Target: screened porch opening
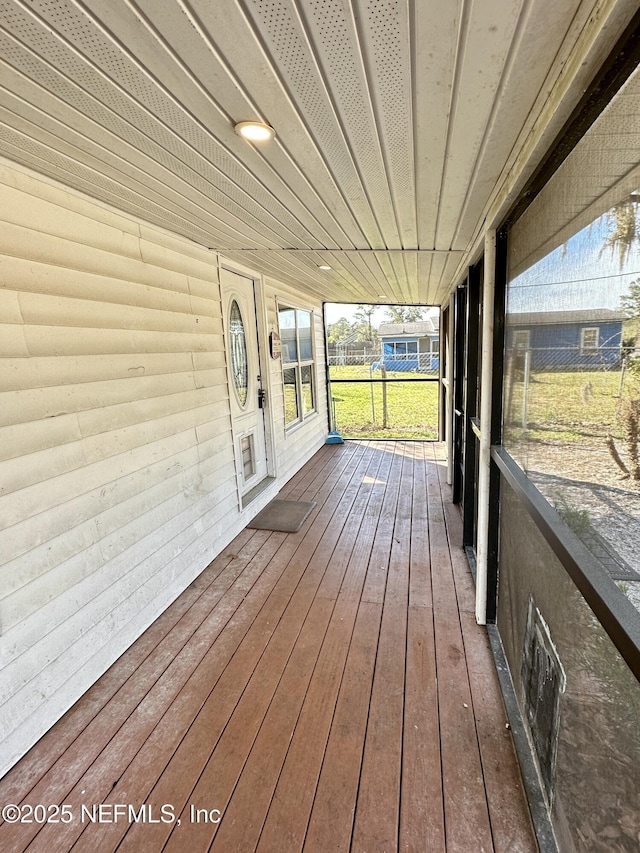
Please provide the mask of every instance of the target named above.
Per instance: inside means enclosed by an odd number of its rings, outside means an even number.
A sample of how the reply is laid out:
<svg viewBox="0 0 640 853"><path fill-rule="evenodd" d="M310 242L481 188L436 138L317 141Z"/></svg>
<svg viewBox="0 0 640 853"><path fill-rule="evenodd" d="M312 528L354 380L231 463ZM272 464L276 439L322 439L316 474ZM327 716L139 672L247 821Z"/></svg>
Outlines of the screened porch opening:
<svg viewBox="0 0 640 853"><path fill-rule="evenodd" d="M347 304L325 303L325 315L327 358L327 376L329 391L331 427L346 439L438 440L440 355L440 309L423 305Z"/></svg>

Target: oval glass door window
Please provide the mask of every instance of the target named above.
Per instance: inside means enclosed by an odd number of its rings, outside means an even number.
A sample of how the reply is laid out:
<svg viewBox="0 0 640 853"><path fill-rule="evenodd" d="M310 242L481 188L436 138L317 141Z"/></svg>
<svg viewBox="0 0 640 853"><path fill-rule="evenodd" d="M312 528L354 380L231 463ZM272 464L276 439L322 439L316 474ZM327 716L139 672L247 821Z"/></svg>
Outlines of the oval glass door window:
<svg viewBox="0 0 640 853"><path fill-rule="evenodd" d="M230 349L231 365L234 387L240 406L244 408L247 402L248 388L248 371L246 337L244 324L240 308L236 300L232 300L230 308L229 322L230 338Z"/></svg>

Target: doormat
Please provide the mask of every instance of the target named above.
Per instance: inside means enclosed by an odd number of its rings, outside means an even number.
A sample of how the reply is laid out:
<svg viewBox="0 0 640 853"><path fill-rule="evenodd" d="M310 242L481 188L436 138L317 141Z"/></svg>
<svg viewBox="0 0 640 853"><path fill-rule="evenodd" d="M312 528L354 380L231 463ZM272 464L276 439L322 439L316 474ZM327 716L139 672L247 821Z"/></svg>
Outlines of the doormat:
<svg viewBox="0 0 640 853"><path fill-rule="evenodd" d="M257 514L247 526L253 529L259 529L283 532L297 532L317 503L313 502L274 499Z"/></svg>

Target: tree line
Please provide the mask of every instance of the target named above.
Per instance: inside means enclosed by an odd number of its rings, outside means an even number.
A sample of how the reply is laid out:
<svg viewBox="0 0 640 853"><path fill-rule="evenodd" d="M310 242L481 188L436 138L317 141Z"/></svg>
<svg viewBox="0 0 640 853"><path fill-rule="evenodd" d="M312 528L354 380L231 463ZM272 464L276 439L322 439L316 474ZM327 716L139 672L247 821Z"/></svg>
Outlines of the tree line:
<svg viewBox="0 0 640 853"><path fill-rule="evenodd" d="M354 318L351 322L344 317L328 326L328 344L338 344L349 339L366 344L376 344L378 340L378 333L372 319L374 314L380 307L379 305L363 304L358 304L354 313ZM416 322L425 319L428 313L428 309L415 306L386 306L384 312L386 321L392 323Z"/></svg>

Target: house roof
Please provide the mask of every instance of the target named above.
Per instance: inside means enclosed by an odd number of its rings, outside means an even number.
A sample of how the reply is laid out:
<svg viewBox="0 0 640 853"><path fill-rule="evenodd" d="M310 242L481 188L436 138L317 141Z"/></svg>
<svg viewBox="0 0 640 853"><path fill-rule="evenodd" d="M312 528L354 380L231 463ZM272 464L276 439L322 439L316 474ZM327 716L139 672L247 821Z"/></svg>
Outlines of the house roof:
<svg viewBox="0 0 640 853"><path fill-rule="evenodd" d="M593 0L500 0L346 3L339 0L229 0L178 2L4 0L2 17L3 75L0 155L128 214L221 253L224 258L329 302L443 304L478 252L485 222L500 220L543 157L637 9L637 0L598 3L599 15L592 15ZM233 131L236 124L250 119L270 123L277 134L267 145L250 144Z"/></svg>
<svg viewBox="0 0 640 853"><path fill-rule="evenodd" d="M404 336L419 337L438 333L438 327L431 318L420 321L401 323L383 323L379 325L378 333L379 337L400 337Z"/></svg>
<svg viewBox="0 0 640 853"><path fill-rule="evenodd" d="M599 308L597 309L590 309L567 311L523 312L507 313L507 323L508 327L534 325L568 324L608 322L624 320L626 316L625 311Z"/></svg>

